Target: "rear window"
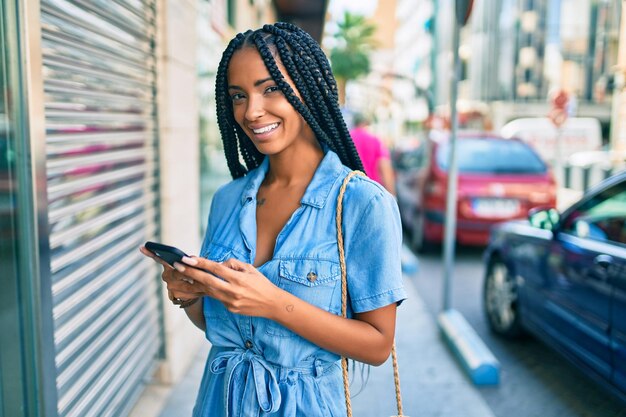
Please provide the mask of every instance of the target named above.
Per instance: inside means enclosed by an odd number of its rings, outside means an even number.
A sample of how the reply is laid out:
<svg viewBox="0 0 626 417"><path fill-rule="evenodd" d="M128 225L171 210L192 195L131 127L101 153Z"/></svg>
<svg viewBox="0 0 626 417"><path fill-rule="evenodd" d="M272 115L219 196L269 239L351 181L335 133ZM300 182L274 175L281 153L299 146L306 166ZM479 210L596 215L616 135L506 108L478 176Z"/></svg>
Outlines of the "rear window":
<svg viewBox="0 0 626 417"><path fill-rule="evenodd" d="M494 174L541 174L546 172L547 167L534 151L525 143L514 140L498 140L474 138L464 138L457 141L457 154L459 173ZM450 148L448 143L444 143L438 149L436 158L438 166L445 172L448 168L448 161Z"/></svg>

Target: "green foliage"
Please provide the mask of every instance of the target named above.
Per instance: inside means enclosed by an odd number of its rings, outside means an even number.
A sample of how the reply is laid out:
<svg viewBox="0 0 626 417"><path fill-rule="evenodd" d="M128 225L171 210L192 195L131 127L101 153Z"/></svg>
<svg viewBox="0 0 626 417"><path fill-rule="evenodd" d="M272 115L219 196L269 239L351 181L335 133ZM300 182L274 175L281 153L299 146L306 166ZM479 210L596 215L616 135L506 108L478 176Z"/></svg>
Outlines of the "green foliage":
<svg viewBox="0 0 626 417"><path fill-rule="evenodd" d="M333 72L336 78L347 80L355 79L368 73L370 69L370 60L369 55L375 46L375 44L373 36L376 30L376 26L366 20L363 16L345 12L342 21L338 23L339 31L333 36L337 41L337 46L331 49L330 54L330 58Z"/></svg>

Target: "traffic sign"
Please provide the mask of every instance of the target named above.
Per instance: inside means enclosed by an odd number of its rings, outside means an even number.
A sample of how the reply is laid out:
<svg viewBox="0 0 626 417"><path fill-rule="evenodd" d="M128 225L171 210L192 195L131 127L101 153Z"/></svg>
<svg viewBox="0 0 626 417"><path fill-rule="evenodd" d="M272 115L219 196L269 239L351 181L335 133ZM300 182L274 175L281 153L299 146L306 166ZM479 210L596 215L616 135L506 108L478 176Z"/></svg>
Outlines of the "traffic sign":
<svg viewBox="0 0 626 417"><path fill-rule="evenodd" d="M561 89L552 96L550 101L552 106L551 110L548 114L548 117L557 128L561 127L566 121L568 117L568 106L570 99L569 95L566 91Z"/></svg>

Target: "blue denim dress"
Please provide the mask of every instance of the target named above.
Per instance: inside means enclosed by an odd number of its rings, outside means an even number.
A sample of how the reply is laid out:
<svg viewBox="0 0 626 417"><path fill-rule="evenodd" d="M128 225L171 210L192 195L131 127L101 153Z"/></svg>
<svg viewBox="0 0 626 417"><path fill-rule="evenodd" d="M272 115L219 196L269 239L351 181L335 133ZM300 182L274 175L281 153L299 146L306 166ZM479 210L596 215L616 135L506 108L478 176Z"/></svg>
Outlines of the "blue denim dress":
<svg viewBox="0 0 626 417"><path fill-rule="evenodd" d="M205 296L202 301L206 325L206 337L212 344L193 413L194 417L306 416L313 417L346 416L339 356L319 347L279 324L267 319L230 313L221 302ZM336 201L342 181L350 171L331 150L325 149L326 153L304 195L300 206L293 214L277 237L273 259L257 268L277 286L318 307L339 315L341 308L341 278L335 221ZM401 241L401 224L396 201L381 186L367 178L357 176L350 181L343 202L343 225L349 298L348 314L370 311L405 299L400 263ZM217 262L232 258L249 263L255 260L256 232L256 195L270 164L267 158L262 164L246 176L233 181L220 188L213 199L207 232L200 255Z"/></svg>

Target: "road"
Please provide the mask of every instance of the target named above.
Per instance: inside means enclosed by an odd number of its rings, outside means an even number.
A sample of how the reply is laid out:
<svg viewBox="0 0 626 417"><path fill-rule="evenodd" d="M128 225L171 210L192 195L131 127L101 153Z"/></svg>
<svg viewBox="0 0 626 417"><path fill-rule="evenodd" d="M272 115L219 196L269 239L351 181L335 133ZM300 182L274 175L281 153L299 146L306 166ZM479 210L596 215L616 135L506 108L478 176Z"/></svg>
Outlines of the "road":
<svg viewBox="0 0 626 417"><path fill-rule="evenodd" d="M626 408L552 350L537 340L530 338L519 341L508 341L491 334L482 312L482 277L484 273L481 258L483 249L469 248L459 248L456 257L452 301L453 307L461 312L502 364L501 385L494 388L480 388L480 392L497 417L626 417ZM419 272L411 279L430 310L434 315L441 309L442 299L443 264L441 254L431 254L419 255Z"/></svg>

